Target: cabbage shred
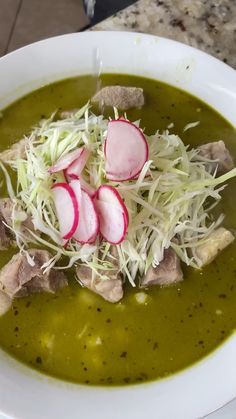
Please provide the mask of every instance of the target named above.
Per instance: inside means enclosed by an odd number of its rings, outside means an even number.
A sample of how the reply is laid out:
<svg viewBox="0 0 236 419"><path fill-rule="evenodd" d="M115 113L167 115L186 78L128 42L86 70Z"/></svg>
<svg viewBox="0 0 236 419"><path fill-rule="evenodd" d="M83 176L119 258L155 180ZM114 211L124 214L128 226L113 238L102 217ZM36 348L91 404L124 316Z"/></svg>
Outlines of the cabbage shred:
<svg viewBox="0 0 236 419"><path fill-rule="evenodd" d="M50 174L48 170L61 157L77 147L86 146L90 151L90 157L83 173L84 180L95 188L107 182L118 189L128 210L130 222L124 241L117 246L120 271L134 287L137 276L143 276L151 265L155 267L162 261L165 249L172 247L184 263L198 269L200 265L195 249L207 240L209 236L222 222L224 218L222 213L215 221L212 217L212 210L221 198L221 192L225 186L224 182L236 175L236 168L224 175L216 178L216 172L209 171L209 162L201 158L198 149L189 149L178 136L165 131L161 133L157 131L153 136L146 136L149 147L149 157L137 179L124 182L115 182L107 181L105 171L104 142L106 137L108 121L101 115L96 116L91 111L88 103L82 108L67 119L55 121L55 114L40 123L25 140L26 148L26 158L8 162L17 175L17 186L14 190L6 167L1 163L9 195L19 210L13 212L13 230L16 236L16 242L21 251L26 253L30 243L48 248L54 257L42 267L46 271L53 266L58 269L67 269L78 263L87 265L93 270L93 276L99 275L103 280L110 279L102 272L115 269L110 251L110 245L103 241L98 240L93 244L80 244L72 239L63 247L51 188L54 182L65 181L63 173ZM25 216L31 216L35 231L28 230L27 235L18 228ZM63 255L67 258L66 266L56 265ZM116 117L119 113L114 109Z"/></svg>

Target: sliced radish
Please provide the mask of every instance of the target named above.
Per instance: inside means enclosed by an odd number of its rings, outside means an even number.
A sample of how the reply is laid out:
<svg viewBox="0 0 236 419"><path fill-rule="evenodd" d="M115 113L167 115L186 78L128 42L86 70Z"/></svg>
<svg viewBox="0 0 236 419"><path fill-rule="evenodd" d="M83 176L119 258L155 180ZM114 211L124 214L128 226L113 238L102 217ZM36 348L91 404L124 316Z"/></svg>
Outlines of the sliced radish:
<svg viewBox="0 0 236 419"><path fill-rule="evenodd" d="M89 150L83 147L82 150L82 151L78 158L75 159L72 163L66 170L66 177L69 177L75 179L76 176L79 177L83 170L85 166L89 156L90 152Z"/></svg>
<svg viewBox="0 0 236 419"><path fill-rule="evenodd" d="M89 194L82 189L81 188L79 180L72 180L70 184L71 187L74 191L76 196L79 201L80 215L80 220L76 230L73 235L74 239L81 243L90 243L94 242L97 236L99 229L99 222L97 213L95 209L94 203Z"/></svg>
<svg viewBox="0 0 236 419"><path fill-rule="evenodd" d="M113 187L109 185L102 185L98 188L97 193L97 199L111 204L112 205L116 206L122 211L123 211L128 225L129 221L129 218L128 211L118 191Z"/></svg>
<svg viewBox="0 0 236 419"><path fill-rule="evenodd" d="M104 239L108 242L112 244L118 244L122 242L124 238L126 233L127 227L125 220L124 213L115 206L103 201L96 201L96 207L98 212L100 227L100 232Z"/></svg>
<svg viewBox="0 0 236 419"><path fill-rule="evenodd" d="M71 180L77 180L80 178L78 176L73 174L70 176L67 175L66 170L64 170L64 174L65 178L67 181L67 182L71 182Z"/></svg>
<svg viewBox="0 0 236 419"><path fill-rule="evenodd" d="M97 194L96 207L98 212L100 225L100 231L105 240L112 244L118 244L123 241L128 227L129 221L128 213L127 209L120 196L116 189L109 185L103 185L98 188Z"/></svg>
<svg viewBox="0 0 236 419"><path fill-rule="evenodd" d="M105 171L106 169L107 179L115 181L125 181L133 178L139 174L148 158L148 145L145 137L142 131L134 124L129 121L122 119L109 121L108 126L107 136L104 147L104 151L106 158Z"/></svg>
<svg viewBox="0 0 236 419"><path fill-rule="evenodd" d="M148 178L152 177L151 176L151 172L152 171L148 170L145 175L145 179ZM133 178L135 180L139 178L140 172L138 175Z"/></svg>
<svg viewBox="0 0 236 419"><path fill-rule="evenodd" d="M91 198L92 198L96 195L96 191L94 187L93 187L82 178L81 175L79 178L77 175L73 175L73 174L69 176L66 176L66 172L65 174L66 179L69 183L73 180L79 180L80 182L81 187L84 191L88 193Z"/></svg>
<svg viewBox="0 0 236 419"><path fill-rule="evenodd" d="M94 188L89 184L80 176L79 180L80 180L81 187L84 191L88 193L88 195L92 198L96 195L96 191L95 188Z"/></svg>
<svg viewBox="0 0 236 419"><path fill-rule="evenodd" d="M59 172L59 171L67 169L75 160L79 158L79 156L83 153L84 147L82 147L72 151L59 159L53 166L48 169L50 173L52 173Z"/></svg>
<svg viewBox="0 0 236 419"><path fill-rule="evenodd" d="M54 200L55 205L58 218L61 235L63 239L68 240L72 237L78 225L79 221L79 208L77 199L74 191L67 183L61 182L62 183L57 183L53 185L52 189Z"/></svg>
<svg viewBox="0 0 236 419"><path fill-rule="evenodd" d="M69 184L75 194L77 201L80 212L80 219L81 217L81 201L82 193L80 181L77 179L75 180L71 180L70 184Z"/></svg>

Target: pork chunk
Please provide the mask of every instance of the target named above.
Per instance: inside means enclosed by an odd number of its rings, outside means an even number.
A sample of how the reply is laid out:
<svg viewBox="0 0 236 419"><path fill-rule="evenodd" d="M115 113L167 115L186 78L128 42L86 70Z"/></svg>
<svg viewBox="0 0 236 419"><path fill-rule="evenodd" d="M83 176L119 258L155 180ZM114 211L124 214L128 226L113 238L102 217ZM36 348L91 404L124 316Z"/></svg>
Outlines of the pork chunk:
<svg viewBox="0 0 236 419"><path fill-rule="evenodd" d="M26 155L25 150L26 143L26 139L23 139L15 143L9 148L5 150L0 153L0 160L6 163L9 161L18 159L19 158L25 158Z"/></svg>
<svg viewBox="0 0 236 419"><path fill-rule="evenodd" d="M180 264L180 261L174 250L171 248L169 248L164 251L164 257L158 266L154 267L150 266L146 274L142 279L140 285L142 287L146 287L154 285L169 285L173 283L179 282L183 280L183 275Z"/></svg>
<svg viewBox="0 0 236 419"><path fill-rule="evenodd" d="M212 262L221 251L234 241L234 237L232 233L226 229L221 227L211 233L205 243L199 245L195 250L195 256L199 259L200 267L202 267Z"/></svg>
<svg viewBox="0 0 236 419"><path fill-rule="evenodd" d="M61 119L65 119L73 117L79 109L80 108L73 108L75 109L67 110L60 112L60 115L59 115Z"/></svg>
<svg viewBox="0 0 236 419"><path fill-rule="evenodd" d="M97 276L92 280L92 271L89 267L83 266L77 266L76 272L78 279L81 284L99 295L109 302L115 303L123 298L123 287L122 280L121 276L119 272L117 251L115 246L112 246L110 251L111 255L106 258L107 261L111 261L113 264L115 269L111 271L105 270L101 272L102 275L106 275L109 279L104 279L104 280Z"/></svg>
<svg viewBox="0 0 236 419"><path fill-rule="evenodd" d="M214 164L210 163L213 171L217 166L217 175L221 175L225 173L234 168L234 164L232 156L231 156L229 151L226 147L223 141L219 141L217 142L213 142L202 145L198 147L199 151L199 155L207 159L213 160L217 160Z"/></svg>
<svg viewBox="0 0 236 419"><path fill-rule="evenodd" d="M13 237L10 232L7 228L3 223L4 219L2 217L0 213L0 250L4 250L9 248L13 243Z"/></svg>
<svg viewBox="0 0 236 419"><path fill-rule="evenodd" d="M26 296L30 294L44 291L49 292L55 292L67 285L67 280L65 276L61 271L57 271L53 269L44 274L41 268L42 265L50 260L52 256L47 250L32 249L28 251L30 255L34 260L34 266L31 266L28 262L26 256L19 253L13 256L11 260L4 266L0 272L0 291L4 292L9 298Z"/></svg>
<svg viewBox="0 0 236 419"><path fill-rule="evenodd" d="M141 108L144 104L144 98L143 89L135 87L115 86L108 86L103 88L96 94L92 97L92 102L98 103L100 107L106 106L110 106L115 107L120 110L127 110L131 108Z"/></svg>
<svg viewBox="0 0 236 419"><path fill-rule="evenodd" d="M0 250L6 249L7 248L12 245L13 245L14 240L14 236L10 229L3 223L5 223L10 226L12 226L12 219L13 203L11 199L9 198L1 198L0 201ZM27 235L28 233L27 229L34 230L34 227L30 217L27 217L26 220L21 223L20 230L23 234Z"/></svg>
<svg viewBox="0 0 236 419"><path fill-rule="evenodd" d="M112 303L115 303L122 299L123 293L122 280L118 274L115 278L111 278L107 280L103 280L96 276L94 280L92 278L92 271L89 267L81 266L76 269L76 273L80 283L84 286L102 297L106 300Z"/></svg>
<svg viewBox="0 0 236 419"><path fill-rule="evenodd" d="M12 299L5 293L1 291L0 292L0 317L6 313L10 308L12 303Z"/></svg>
<svg viewBox="0 0 236 419"><path fill-rule="evenodd" d="M9 198L4 198L0 199L0 250L6 249L12 245L13 241L13 236L10 230L6 227L4 223L5 223L11 226L12 224L12 217L11 219L13 205L11 199Z"/></svg>

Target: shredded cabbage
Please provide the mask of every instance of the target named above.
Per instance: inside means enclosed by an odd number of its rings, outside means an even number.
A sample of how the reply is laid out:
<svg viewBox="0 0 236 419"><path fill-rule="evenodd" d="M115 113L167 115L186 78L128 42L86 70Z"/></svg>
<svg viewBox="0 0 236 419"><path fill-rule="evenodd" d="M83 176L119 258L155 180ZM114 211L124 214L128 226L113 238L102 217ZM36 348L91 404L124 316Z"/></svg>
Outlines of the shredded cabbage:
<svg viewBox="0 0 236 419"><path fill-rule="evenodd" d="M195 121L197 122L193 122L189 123L184 127L183 132L184 132L192 128L194 128L200 124L200 121Z"/></svg>
<svg viewBox="0 0 236 419"><path fill-rule="evenodd" d="M124 201L129 213L130 222L125 240L117 246L120 271L134 287L137 275L143 275L151 265L156 266L162 261L165 249L171 246L182 260L188 265L199 268L200 264L195 251L196 246L206 241L210 233L220 225L224 218L222 214L214 221L210 212L221 199L220 193L225 186L225 182L236 175L236 168L216 179L216 171L212 174L206 167L209 163L198 157L198 150L187 148L179 137L166 131L147 137L149 148L149 157L137 179L124 182L110 182L105 179L103 143L106 137L108 121L101 115L96 116L91 111L88 103L82 108L65 120L55 120L55 114L40 123L26 140L26 158L8 162L17 175L17 186L15 192L6 168L0 161L0 166L5 176L9 196L13 199L18 209L14 214L13 229L18 247L26 253L30 243L48 248L54 256L44 267L45 272L53 266L59 269L67 269L78 263L84 264L92 268L93 276L98 275L104 280L108 279L106 272L116 268L112 262L111 247L107 242L97 240L94 244L80 244L72 240L63 248L51 188L55 181L64 181L64 175L60 173L50 174L48 170L59 158L76 148L85 145L90 151L90 157L83 174L84 180L95 188L104 183L109 183L117 188ZM31 216L35 231L28 229L26 234L16 227L25 217ZM56 265L63 255L69 262L64 266ZM197 125L197 122L186 125L185 130ZM118 117L117 109L114 116Z"/></svg>

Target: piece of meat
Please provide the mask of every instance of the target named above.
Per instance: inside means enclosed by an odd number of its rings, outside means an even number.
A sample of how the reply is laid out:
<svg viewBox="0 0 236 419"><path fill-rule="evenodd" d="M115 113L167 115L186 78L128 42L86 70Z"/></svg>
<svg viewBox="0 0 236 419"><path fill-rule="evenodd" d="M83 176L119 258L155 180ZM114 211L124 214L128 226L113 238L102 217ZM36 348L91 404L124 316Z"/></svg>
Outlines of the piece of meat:
<svg viewBox="0 0 236 419"><path fill-rule="evenodd" d="M180 260L174 250L170 247L164 251L164 256L163 260L159 264L159 265L155 267L150 266L147 272L142 279L140 283L140 287L147 287L153 285L168 285L179 282L183 280L183 275L180 264Z"/></svg>
<svg viewBox="0 0 236 419"><path fill-rule="evenodd" d="M221 227L211 233L208 238L206 242L202 244L195 248L195 254L199 261L199 266L202 267L212 262L221 251L234 241L234 237L232 233L226 229Z"/></svg>
<svg viewBox="0 0 236 419"><path fill-rule="evenodd" d="M98 294L106 300L112 303L115 303L122 299L123 293L122 280L118 274L115 279L103 280L96 276L94 280L92 278L92 270L88 267L84 266L76 267L76 273L80 283L97 294Z"/></svg>
<svg viewBox="0 0 236 419"><path fill-rule="evenodd" d="M24 137L23 139L15 143L9 148L5 150L0 153L0 160L6 163L9 161L15 160L19 158L25 158L26 156L25 150L26 142L27 141Z"/></svg>
<svg viewBox="0 0 236 419"><path fill-rule="evenodd" d="M12 224L12 217L13 203L11 199L9 198L1 198L0 201L0 212L4 220L7 224L11 226Z"/></svg>
<svg viewBox="0 0 236 419"><path fill-rule="evenodd" d="M4 219L1 217L1 213L0 215L0 250L4 250L9 248L13 243L13 236L12 236L10 231L3 223Z"/></svg>
<svg viewBox="0 0 236 419"><path fill-rule="evenodd" d="M142 88L121 86L108 86L103 88L96 94L92 97L91 101L94 103L98 103L100 107L106 106L110 106L115 107L120 110L127 110L131 108L141 108L144 104L144 96Z"/></svg>
<svg viewBox="0 0 236 419"><path fill-rule="evenodd" d="M0 316L4 315L10 308L12 303L12 299L5 293L1 291L0 292Z"/></svg>
<svg viewBox="0 0 236 419"><path fill-rule="evenodd" d="M0 250L3 250L8 248L13 244L13 240L14 238L12 233L10 229L7 228L3 222L11 226L12 224L12 217L11 219L13 204L10 198L3 198L1 199L0 200Z"/></svg>
<svg viewBox="0 0 236 419"><path fill-rule="evenodd" d="M62 111L59 115L61 119L65 119L73 117L79 109L80 108L74 108L74 109Z"/></svg>
<svg viewBox="0 0 236 419"><path fill-rule="evenodd" d="M218 141L205 144L204 144L198 147L199 153L199 155L207 159L214 160L218 160L214 163L210 163L209 167L211 167L213 172L217 166L217 174L220 175L225 173L234 168L234 162L232 156L231 156L229 151L222 140Z"/></svg>
<svg viewBox="0 0 236 419"><path fill-rule="evenodd" d="M119 272L117 251L115 246L111 246L111 254L113 258L109 257L106 258L107 261L111 261L114 265L115 269L111 271L105 270L100 272L101 274L109 277L109 279L104 279L104 280L97 276L92 280L92 272L91 268L84 266L78 266L76 269L76 273L80 283L89 289L98 294L106 300L113 303L117 302L123 298L123 285L121 276Z"/></svg>
<svg viewBox="0 0 236 419"><path fill-rule="evenodd" d="M9 198L0 198L0 213L5 222L10 226L12 226L12 216L14 202ZM30 216L26 216L28 217L21 223L21 231L26 234L26 229L29 229L34 230L34 227ZM16 211L21 211L20 207L16 204Z"/></svg>
<svg viewBox="0 0 236 419"><path fill-rule="evenodd" d="M12 219L13 203L11 199L9 198L1 198L0 201L0 250L6 249L7 248L12 245L13 245L14 239L14 235L12 231L8 228L7 228L3 222L4 221L7 225L12 226ZM34 227L30 216L29 216L21 223L20 227L20 231L25 235L30 237L29 233L28 233L27 229L34 230Z"/></svg>
<svg viewBox="0 0 236 419"><path fill-rule="evenodd" d="M10 298L26 296L32 293L40 292L44 291L49 292L55 292L67 285L67 280L63 272L52 269L44 274L41 266L52 258L52 255L46 250L32 249L28 251L30 255L34 260L35 265L31 266L28 262L26 256L19 253L13 256L11 260L4 266L0 272L0 290L7 294Z"/></svg>

